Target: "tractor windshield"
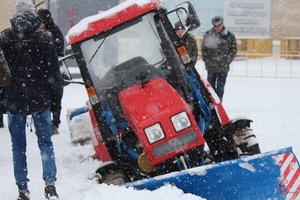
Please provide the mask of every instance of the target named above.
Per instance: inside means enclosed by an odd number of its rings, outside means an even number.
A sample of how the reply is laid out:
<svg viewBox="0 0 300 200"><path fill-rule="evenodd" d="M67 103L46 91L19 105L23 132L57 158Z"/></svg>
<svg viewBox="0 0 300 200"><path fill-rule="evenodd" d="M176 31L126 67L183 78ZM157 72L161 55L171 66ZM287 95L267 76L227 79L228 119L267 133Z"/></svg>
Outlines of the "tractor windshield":
<svg viewBox="0 0 300 200"><path fill-rule="evenodd" d="M109 80L112 78L103 78L108 76L107 74L115 67L133 58L140 57L144 58L148 64L154 66L163 61L165 59L161 49L160 42L161 42L155 27L154 17L155 13L150 13L142 17L133 20L111 30L109 30L101 34L82 43L81 47L89 72L93 79L94 83L100 83L106 82L104 85L110 85L108 82L120 81L118 80ZM101 79L108 79L105 81Z"/></svg>

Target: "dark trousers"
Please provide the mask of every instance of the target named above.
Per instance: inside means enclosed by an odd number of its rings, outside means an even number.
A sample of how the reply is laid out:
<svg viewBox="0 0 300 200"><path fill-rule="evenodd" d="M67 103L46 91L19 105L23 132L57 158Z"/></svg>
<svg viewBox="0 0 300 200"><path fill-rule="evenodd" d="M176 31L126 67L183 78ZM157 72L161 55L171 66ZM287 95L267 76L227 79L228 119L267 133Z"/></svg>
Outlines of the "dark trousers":
<svg viewBox="0 0 300 200"><path fill-rule="evenodd" d="M222 101L224 93L225 83L226 85L226 80L228 73L212 73L208 72L207 80L213 88L220 99Z"/></svg>
<svg viewBox="0 0 300 200"><path fill-rule="evenodd" d="M7 113L6 112L3 105L1 101L0 102L0 128L3 128L4 126L3 118L3 114Z"/></svg>
<svg viewBox="0 0 300 200"><path fill-rule="evenodd" d="M61 112L61 105L59 111L53 112L52 113L52 125L56 126L58 128L61 122L60 118ZM62 95L63 93L63 87L61 89L62 91Z"/></svg>

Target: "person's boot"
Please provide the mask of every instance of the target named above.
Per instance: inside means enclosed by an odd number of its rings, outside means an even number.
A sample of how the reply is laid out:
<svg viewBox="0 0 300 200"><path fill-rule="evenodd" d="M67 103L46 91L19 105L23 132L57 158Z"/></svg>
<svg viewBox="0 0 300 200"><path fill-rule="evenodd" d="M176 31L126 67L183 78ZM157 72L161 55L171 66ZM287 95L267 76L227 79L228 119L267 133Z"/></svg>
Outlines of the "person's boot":
<svg viewBox="0 0 300 200"><path fill-rule="evenodd" d="M45 195L46 199L53 200L58 200L58 195L56 191L56 189L54 185L47 185L45 188Z"/></svg>
<svg viewBox="0 0 300 200"><path fill-rule="evenodd" d="M59 134L58 127L54 125L52 127L52 135L56 135Z"/></svg>
<svg viewBox="0 0 300 200"><path fill-rule="evenodd" d="M30 193L27 189L26 191L19 191L19 196L17 200L30 200Z"/></svg>

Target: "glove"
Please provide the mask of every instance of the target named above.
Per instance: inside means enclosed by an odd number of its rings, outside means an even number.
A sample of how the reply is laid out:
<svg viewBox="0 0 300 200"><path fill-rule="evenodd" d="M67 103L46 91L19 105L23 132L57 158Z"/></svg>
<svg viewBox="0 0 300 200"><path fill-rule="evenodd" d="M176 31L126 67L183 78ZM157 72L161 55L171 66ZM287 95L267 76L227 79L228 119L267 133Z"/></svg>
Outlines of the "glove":
<svg viewBox="0 0 300 200"><path fill-rule="evenodd" d="M61 102L52 102L52 104L50 108L51 112L53 113L61 111L62 106L61 108Z"/></svg>

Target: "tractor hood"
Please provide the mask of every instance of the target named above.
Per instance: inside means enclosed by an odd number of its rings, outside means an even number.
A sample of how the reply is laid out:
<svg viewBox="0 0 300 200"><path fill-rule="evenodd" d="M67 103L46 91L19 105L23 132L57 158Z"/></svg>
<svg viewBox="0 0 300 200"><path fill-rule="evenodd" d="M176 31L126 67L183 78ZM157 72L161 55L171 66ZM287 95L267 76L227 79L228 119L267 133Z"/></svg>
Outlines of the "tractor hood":
<svg viewBox="0 0 300 200"><path fill-rule="evenodd" d="M143 127L146 125L156 123L159 119L165 117L163 116L169 117L171 113L176 113L189 108L182 98L164 79L160 78L156 78L147 83L143 88L141 85L136 85L124 91L120 92L119 96L123 109L125 117L126 116L135 122L137 126Z"/></svg>
<svg viewBox="0 0 300 200"><path fill-rule="evenodd" d="M135 122L135 126L144 127L150 124L154 124L162 118L169 117L172 113L175 114L185 109L190 109L180 95L162 78L156 78L147 83L143 88L141 85L136 85L124 91L120 92L119 97L121 104L123 108L125 118L129 118L130 120Z"/></svg>
<svg viewBox="0 0 300 200"><path fill-rule="evenodd" d="M154 166L162 162L205 143L205 141L195 120L189 107L176 90L169 85L163 78L158 77L143 85L135 85L119 93L119 99L121 103L123 114L132 129L136 134L150 160L151 164ZM151 129L160 130L160 138L151 140ZM188 125L179 130L176 125L184 120ZM181 119L175 122L175 118Z"/></svg>

